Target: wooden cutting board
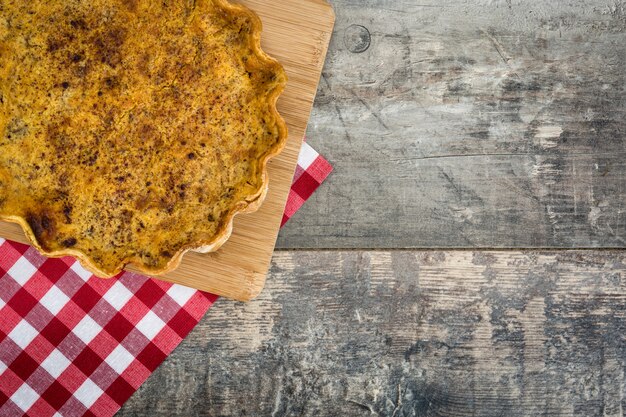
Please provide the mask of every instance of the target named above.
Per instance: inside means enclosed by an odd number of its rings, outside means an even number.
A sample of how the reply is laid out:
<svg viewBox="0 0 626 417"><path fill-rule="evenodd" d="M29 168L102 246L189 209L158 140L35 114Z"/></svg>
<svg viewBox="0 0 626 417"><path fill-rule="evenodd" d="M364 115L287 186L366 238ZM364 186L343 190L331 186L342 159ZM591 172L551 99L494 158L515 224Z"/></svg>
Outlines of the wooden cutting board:
<svg viewBox="0 0 626 417"><path fill-rule="evenodd" d="M273 252L285 205L320 76L334 24L334 13L329 4L322 0L240 0L258 14L263 22L262 48L282 63L289 77L287 88L278 101L278 110L287 122L289 134L285 150L269 163L269 194L258 212L236 216L232 238L217 252L209 254L187 253L178 269L158 278L238 300L247 301L258 295L263 288ZM23 243L28 243L20 227L11 223L0 222L0 236Z"/></svg>

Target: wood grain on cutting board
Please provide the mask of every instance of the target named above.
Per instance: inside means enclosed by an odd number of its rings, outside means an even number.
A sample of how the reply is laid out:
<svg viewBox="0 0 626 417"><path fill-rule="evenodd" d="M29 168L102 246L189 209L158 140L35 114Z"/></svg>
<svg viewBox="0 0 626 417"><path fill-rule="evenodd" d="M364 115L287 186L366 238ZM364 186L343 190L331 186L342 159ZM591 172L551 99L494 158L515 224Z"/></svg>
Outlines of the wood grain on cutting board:
<svg viewBox="0 0 626 417"><path fill-rule="evenodd" d="M218 252L209 254L187 253L178 269L159 278L239 300L249 300L257 295L263 288L300 149L319 80L334 22L334 11L324 0L285 0L269 2L261 0L246 0L239 2L253 9L263 21L262 49L283 64L289 78L287 88L278 101L278 109L288 125L289 135L284 151L270 162L268 170L270 178L268 196L258 212L238 216L235 220L233 235ZM0 236L19 242L28 243L20 227L10 223L0 222Z"/></svg>

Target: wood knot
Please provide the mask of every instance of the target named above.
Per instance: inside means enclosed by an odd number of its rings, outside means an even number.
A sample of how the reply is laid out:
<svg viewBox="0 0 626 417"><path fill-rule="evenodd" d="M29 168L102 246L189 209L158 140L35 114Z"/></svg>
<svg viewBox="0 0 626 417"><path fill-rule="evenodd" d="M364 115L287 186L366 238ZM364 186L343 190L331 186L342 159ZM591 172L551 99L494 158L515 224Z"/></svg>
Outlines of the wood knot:
<svg viewBox="0 0 626 417"><path fill-rule="evenodd" d="M346 47L350 52L355 53L362 53L369 49L371 42L371 35L369 31L365 26L353 24L346 29L344 35L344 43Z"/></svg>

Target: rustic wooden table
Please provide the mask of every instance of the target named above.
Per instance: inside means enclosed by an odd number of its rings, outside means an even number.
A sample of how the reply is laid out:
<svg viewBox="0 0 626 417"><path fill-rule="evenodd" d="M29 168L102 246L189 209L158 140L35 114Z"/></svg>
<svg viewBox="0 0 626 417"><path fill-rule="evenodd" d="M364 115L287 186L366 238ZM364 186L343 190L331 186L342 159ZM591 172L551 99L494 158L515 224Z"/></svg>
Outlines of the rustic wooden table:
<svg viewBox="0 0 626 417"><path fill-rule="evenodd" d="M626 248L626 4L620 0L466 0L391 1L387 0L334 0L337 24L308 132L309 141L335 165L334 174L282 231L265 292L249 305L220 299L196 329L121 410L120 416L447 416L622 415L625 404L626 252L613 249Z"/></svg>

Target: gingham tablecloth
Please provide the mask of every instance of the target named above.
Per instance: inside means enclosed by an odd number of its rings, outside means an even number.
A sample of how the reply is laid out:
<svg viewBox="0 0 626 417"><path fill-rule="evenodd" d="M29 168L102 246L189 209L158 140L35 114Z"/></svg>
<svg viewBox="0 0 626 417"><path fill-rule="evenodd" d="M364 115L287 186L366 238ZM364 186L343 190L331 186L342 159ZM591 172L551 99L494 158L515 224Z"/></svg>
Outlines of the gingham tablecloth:
<svg viewBox="0 0 626 417"><path fill-rule="evenodd" d="M0 239L0 416L112 416L196 325L217 298L211 294L126 272L113 279L105 280L94 277L72 258L48 259L43 257L32 247ZM329 164L305 143L303 147L283 220L283 225L333 170Z"/></svg>

